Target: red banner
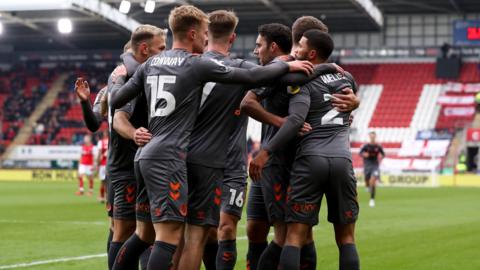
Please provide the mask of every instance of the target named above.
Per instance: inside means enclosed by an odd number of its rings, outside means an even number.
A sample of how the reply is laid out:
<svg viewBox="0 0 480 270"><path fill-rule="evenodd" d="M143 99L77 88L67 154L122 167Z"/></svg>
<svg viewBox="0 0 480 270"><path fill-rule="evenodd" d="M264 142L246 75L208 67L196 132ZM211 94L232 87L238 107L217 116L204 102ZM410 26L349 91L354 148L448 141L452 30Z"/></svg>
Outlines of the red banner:
<svg viewBox="0 0 480 270"><path fill-rule="evenodd" d="M469 83L463 84L465 83L452 82L450 82L443 85L443 89L447 91L447 92L464 93L475 93L480 92L480 83Z"/></svg>
<svg viewBox="0 0 480 270"><path fill-rule="evenodd" d="M443 108L443 114L446 116L460 116L469 117L474 115L475 113L475 107L470 106L468 107L447 107Z"/></svg>
<svg viewBox="0 0 480 270"><path fill-rule="evenodd" d="M472 142L480 142L480 128L469 128L467 131L467 141Z"/></svg>
<svg viewBox="0 0 480 270"><path fill-rule="evenodd" d="M475 100L473 95L443 95L438 98L438 103L442 105L471 105L475 104Z"/></svg>

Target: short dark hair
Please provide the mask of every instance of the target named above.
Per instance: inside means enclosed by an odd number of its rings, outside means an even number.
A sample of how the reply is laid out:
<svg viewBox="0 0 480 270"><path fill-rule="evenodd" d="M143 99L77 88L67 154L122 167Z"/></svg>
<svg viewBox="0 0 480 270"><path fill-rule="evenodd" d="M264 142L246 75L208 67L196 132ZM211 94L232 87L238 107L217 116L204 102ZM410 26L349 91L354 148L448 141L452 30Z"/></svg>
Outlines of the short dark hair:
<svg viewBox="0 0 480 270"><path fill-rule="evenodd" d="M266 24L259 26L258 33L263 37L264 37L268 44L275 42L280 49L285 53L289 53L291 51L292 45L291 35L291 31L289 27L285 25L277 23L272 23Z"/></svg>
<svg viewBox="0 0 480 270"><path fill-rule="evenodd" d="M306 31L313 29L317 29L326 33L328 33L328 27L320 20L312 16L302 16L295 21L292 26L292 30L293 42L294 44L298 44L301 38Z"/></svg>
<svg viewBox="0 0 480 270"><path fill-rule="evenodd" d="M214 39L228 37L234 32L236 27L238 23L238 18L233 11L221 10L217 10L208 14L209 20L210 22L208 27L209 33Z"/></svg>
<svg viewBox="0 0 480 270"><path fill-rule="evenodd" d="M334 43L332 39L329 34L316 29L312 29L305 32L303 35L307 40L307 44L309 48L317 51L318 58L325 60L329 58L334 48Z"/></svg>

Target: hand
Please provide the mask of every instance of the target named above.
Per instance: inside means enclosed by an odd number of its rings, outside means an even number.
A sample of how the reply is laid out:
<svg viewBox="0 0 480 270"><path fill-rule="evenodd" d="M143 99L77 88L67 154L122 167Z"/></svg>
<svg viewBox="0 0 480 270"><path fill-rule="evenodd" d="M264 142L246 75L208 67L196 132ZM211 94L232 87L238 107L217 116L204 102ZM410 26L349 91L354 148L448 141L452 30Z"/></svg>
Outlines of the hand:
<svg viewBox="0 0 480 270"><path fill-rule="evenodd" d="M75 91L77 95L81 101L86 101L89 99L90 93L90 89L87 81L82 78L82 77L78 77L75 83Z"/></svg>
<svg viewBox="0 0 480 270"><path fill-rule="evenodd" d="M362 156L365 158L368 158L369 157L369 153L368 152L364 152L363 154L362 152Z"/></svg>
<svg viewBox="0 0 480 270"><path fill-rule="evenodd" d="M282 61L287 62L292 61L293 57L290 55L283 55L279 56L276 58Z"/></svg>
<svg viewBox="0 0 480 270"><path fill-rule="evenodd" d="M261 178L263 168L268 160L269 156L268 152L263 149L259 151L259 153L253 159L250 163L249 168L249 174L251 178L254 182L259 181Z"/></svg>
<svg viewBox="0 0 480 270"><path fill-rule="evenodd" d="M118 77L126 77L127 75L127 71L126 66L122 64L116 67L112 74L112 80L115 82Z"/></svg>
<svg viewBox="0 0 480 270"><path fill-rule="evenodd" d="M306 122L305 121L302 127L298 133L297 135L299 136L303 136L304 135L312 130L312 128L310 124Z"/></svg>
<svg viewBox="0 0 480 270"><path fill-rule="evenodd" d="M345 70L341 67L335 63L330 63L336 70L337 73L341 73L343 75L345 74Z"/></svg>
<svg viewBox="0 0 480 270"><path fill-rule="evenodd" d="M350 112L359 107L360 101L351 88L346 88L341 91L343 93L339 93L333 94L334 99L332 99L332 105L340 112Z"/></svg>
<svg viewBox="0 0 480 270"><path fill-rule="evenodd" d="M313 64L308 61L304 61L294 60L296 61L287 62L287 63L289 66L289 71L292 72L303 72L307 74L307 75L311 75L313 72L313 68L314 70Z"/></svg>
<svg viewBox="0 0 480 270"><path fill-rule="evenodd" d="M145 128L143 127L139 127L141 128L136 129L133 136L134 140L135 143L139 146L143 146L148 143L151 139L152 138L152 134Z"/></svg>

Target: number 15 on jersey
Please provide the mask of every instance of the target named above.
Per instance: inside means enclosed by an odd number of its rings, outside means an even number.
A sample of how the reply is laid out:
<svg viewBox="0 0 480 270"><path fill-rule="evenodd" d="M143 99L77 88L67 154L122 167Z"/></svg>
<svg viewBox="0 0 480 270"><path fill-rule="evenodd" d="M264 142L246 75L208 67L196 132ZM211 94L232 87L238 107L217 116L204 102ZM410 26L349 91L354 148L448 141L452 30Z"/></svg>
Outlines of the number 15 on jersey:
<svg viewBox="0 0 480 270"><path fill-rule="evenodd" d="M165 84L175 84L176 80L176 76L170 75L153 75L147 77L147 84L149 84L151 89L150 110L150 118L157 117L167 116L172 113L175 108L176 104L175 98L173 94L165 90ZM157 104L163 104L162 108L157 108ZM159 101L163 99L163 103Z"/></svg>

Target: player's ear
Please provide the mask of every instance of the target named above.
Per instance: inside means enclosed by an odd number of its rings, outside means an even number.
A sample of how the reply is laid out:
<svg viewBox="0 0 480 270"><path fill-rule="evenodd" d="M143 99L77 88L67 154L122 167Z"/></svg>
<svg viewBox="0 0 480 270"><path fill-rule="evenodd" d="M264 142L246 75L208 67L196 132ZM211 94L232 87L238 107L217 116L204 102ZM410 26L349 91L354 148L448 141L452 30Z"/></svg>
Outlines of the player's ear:
<svg viewBox="0 0 480 270"><path fill-rule="evenodd" d="M139 50L142 55L148 55L148 44L145 42L141 42L139 46Z"/></svg>
<svg viewBox="0 0 480 270"><path fill-rule="evenodd" d="M308 53L308 59L316 59L318 55L316 50L310 50Z"/></svg>
<svg viewBox="0 0 480 270"><path fill-rule="evenodd" d="M273 52L278 49L278 45L274 42L271 42L269 48L271 49L269 50Z"/></svg>
<svg viewBox="0 0 480 270"><path fill-rule="evenodd" d="M198 34L195 28L192 28L188 30L186 37L191 40L195 40L195 38L196 38Z"/></svg>
<svg viewBox="0 0 480 270"><path fill-rule="evenodd" d="M235 42L236 38L236 33L232 33L229 40L229 43L232 44Z"/></svg>

